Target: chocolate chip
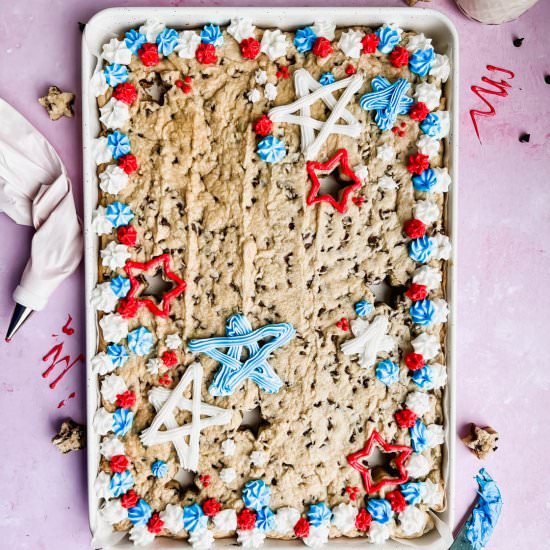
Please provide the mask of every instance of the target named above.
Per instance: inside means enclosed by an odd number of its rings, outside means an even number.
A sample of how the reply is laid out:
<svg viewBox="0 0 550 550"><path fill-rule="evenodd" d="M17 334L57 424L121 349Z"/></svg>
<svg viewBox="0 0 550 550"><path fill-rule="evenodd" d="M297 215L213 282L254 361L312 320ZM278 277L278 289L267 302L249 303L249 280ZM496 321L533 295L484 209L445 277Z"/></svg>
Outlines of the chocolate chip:
<svg viewBox="0 0 550 550"><path fill-rule="evenodd" d="M513 45L516 47L521 47L524 40L524 38L515 38L513 41Z"/></svg>
<svg viewBox="0 0 550 550"><path fill-rule="evenodd" d="M519 141L522 143L528 143L530 140L530 134L526 133L522 133L519 138Z"/></svg>

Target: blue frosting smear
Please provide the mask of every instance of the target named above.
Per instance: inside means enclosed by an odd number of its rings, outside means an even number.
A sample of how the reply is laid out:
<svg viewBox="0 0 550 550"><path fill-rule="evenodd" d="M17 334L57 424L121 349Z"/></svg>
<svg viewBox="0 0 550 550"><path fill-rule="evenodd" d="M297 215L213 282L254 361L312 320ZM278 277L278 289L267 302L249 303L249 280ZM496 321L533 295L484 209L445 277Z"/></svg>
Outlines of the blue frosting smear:
<svg viewBox="0 0 550 550"><path fill-rule="evenodd" d="M426 117L420 124L420 128L424 133L433 138L437 139L441 135L442 129L441 122L439 116L435 113L429 113Z"/></svg>
<svg viewBox="0 0 550 550"><path fill-rule="evenodd" d="M246 507L251 508L257 511L269 505L271 496L269 487L265 483L263 480L251 480L245 484L242 494L242 499Z"/></svg>
<svg viewBox="0 0 550 550"><path fill-rule="evenodd" d="M395 363L388 359L387 359L378 363L376 369L376 376L378 380L387 386L398 382L399 378L399 367Z"/></svg>
<svg viewBox="0 0 550 550"><path fill-rule="evenodd" d="M437 177L435 171L431 167L425 170L419 175L412 176L412 181L414 189L418 191L425 192L430 192L437 183Z"/></svg>
<svg viewBox="0 0 550 550"><path fill-rule="evenodd" d="M114 87L119 84L124 83L128 80L129 76L126 66L121 65L116 63L107 66L104 70L106 81L109 86Z"/></svg>
<svg viewBox="0 0 550 550"><path fill-rule="evenodd" d="M400 486L400 490L403 496L409 505L415 505L420 503L422 498L422 482L408 482Z"/></svg>
<svg viewBox="0 0 550 550"><path fill-rule="evenodd" d="M409 311L414 323L420 326L428 326L433 323L434 318L436 314L436 309L432 301L428 299L422 299L424 300L419 300L413 303L409 310Z"/></svg>
<svg viewBox="0 0 550 550"><path fill-rule="evenodd" d="M203 529L207 527L208 517L204 513L200 505L195 503L189 506L185 506L183 514L184 528L191 533L199 529Z"/></svg>
<svg viewBox="0 0 550 550"><path fill-rule="evenodd" d="M372 91L364 95L360 98L360 106L365 110L375 110L376 112L374 120L381 130L385 131L390 129L395 125L396 119L399 114L403 115L408 113L413 103L413 99L405 95L412 85L405 79L401 78L392 84L385 78L381 76L376 76L371 83Z"/></svg>
<svg viewBox="0 0 550 550"><path fill-rule="evenodd" d="M128 225L130 221L135 217L130 207L125 204L116 201L108 205L106 209L106 218L112 223L114 227L119 228L117 227Z"/></svg>
<svg viewBox="0 0 550 550"><path fill-rule="evenodd" d="M220 47L224 43L223 35L221 31L219 26L211 24L205 26L201 32L200 36L202 43L208 44L212 44L216 47Z"/></svg>
<svg viewBox="0 0 550 550"><path fill-rule="evenodd" d="M309 521L312 526L316 527L330 523L332 517L332 513L329 507L323 502L319 503L310 505L309 509L307 513L307 517Z"/></svg>
<svg viewBox="0 0 550 550"><path fill-rule="evenodd" d="M263 161L270 163L275 163L281 161L286 155L286 150L284 142L274 136L267 136L258 143L258 154Z"/></svg>
<svg viewBox="0 0 550 550"><path fill-rule="evenodd" d="M112 344L107 347L106 352L110 359L114 367L118 368L124 366L129 357L128 352L124 346L117 344Z"/></svg>
<svg viewBox="0 0 550 550"><path fill-rule="evenodd" d="M115 497L119 497L133 487L134 481L132 474L128 469L123 472L119 473L114 473L110 481L110 487L111 491Z"/></svg>
<svg viewBox="0 0 550 550"><path fill-rule="evenodd" d="M411 377L417 386L422 389L430 389L433 384L432 369L430 365L425 365L424 367L418 370L414 371Z"/></svg>
<svg viewBox="0 0 550 550"><path fill-rule="evenodd" d="M158 478L161 478L165 476L168 472L168 466L165 461L161 460L156 460L151 466L151 470L154 476Z"/></svg>
<svg viewBox="0 0 550 550"><path fill-rule="evenodd" d="M427 430L425 426L420 419L417 419L413 427L410 429L411 445L413 449L416 453L421 453L428 448L427 437Z"/></svg>
<svg viewBox="0 0 550 550"><path fill-rule="evenodd" d="M133 412L127 409L122 408L118 408L113 414L113 431L116 435L121 436L125 436L131 428L133 421Z"/></svg>
<svg viewBox="0 0 550 550"><path fill-rule="evenodd" d="M143 356L149 353L153 345L153 337L151 331L144 327L140 327L128 333L128 346L130 350L134 353L139 356Z"/></svg>
<svg viewBox="0 0 550 550"><path fill-rule="evenodd" d="M163 55L167 56L173 52L179 43L179 36L178 32L174 29L170 28L164 28L157 36L156 41L158 48L158 52Z"/></svg>
<svg viewBox="0 0 550 550"><path fill-rule="evenodd" d="M409 245L409 257L415 261L420 263L424 263L428 262L433 252L433 242L431 238L427 236L424 236L417 239L412 240Z"/></svg>
<svg viewBox="0 0 550 550"><path fill-rule="evenodd" d="M119 275L110 280L110 285L111 289L115 295L119 298L123 298L127 295L131 288L131 284L128 278Z"/></svg>
<svg viewBox="0 0 550 550"><path fill-rule="evenodd" d="M435 53L433 48L427 48L429 49L415 51L410 57L409 62L409 67L410 71L422 77L426 76L431 68L432 65L435 58Z"/></svg>
<svg viewBox="0 0 550 550"><path fill-rule="evenodd" d="M130 508L128 511L128 518L132 524L137 525L144 525L148 522L151 517L153 512L151 506L143 499L139 499L134 507Z"/></svg>
<svg viewBox="0 0 550 550"><path fill-rule="evenodd" d="M389 54L393 50L400 40L400 36L398 31L388 26L383 26L375 32L379 39L378 50L382 53Z"/></svg>
<svg viewBox="0 0 550 550"><path fill-rule="evenodd" d="M274 530L276 526L275 514L273 512L269 507L264 507L256 512L256 517L255 528L256 528L264 532L268 532Z"/></svg>
<svg viewBox="0 0 550 550"><path fill-rule="evenodd" d="M308 52L312 49L317 37L312 27L305 27L296 31L294 40L294 44L296 48L299 53L304 53Z"/></svg>
<svg viewBox="0 0 550 550"><path fill-rule="evenodd" d="M483 467L475 478L479 486L477 503L466 525L467 529L466 534L467 539L475 550L481 550L487 545L497 523L502 509L502 499L500 491L496 483Z"/></svg>
<svg viewBox="0 0 550 550"><path fill-rule="evenodd" d="M373 520L379 523L384 524L389 523L393 517L393 511L389 502L385 499L370 499L367 503L367 510L371 515Z"/></svg>
<svg viewBox="0 0 550 550"><path fill-rule="evenodd" d="M140 33L134 29L133 29L125 33L125 43L128 48L135 55L137 55L138 51L147 41L145 34Z"/></svg>
<svg viewBox="0 0 550 550"><path fill-rule="evenodd" d="M371 313L374 309L374 307L372 303L366 300L361 300L355 304L355 310L358 316L363 317L365 317Z"/></svg>
<svg viewBox="0 0 550 550"><path fill-rule="evenodd" d="M118 130L108 135L107 142L112 155L115 160L131 152L130 140L126 134L123 134Z"/></svg>
<svg viewBox="0 0 550 550"><path fill-rule="evenodd" d="M334 73L328 72L322 74L319 80L320 84L324 86L329 85L335 82L335 78L333 74Z"/></svg>

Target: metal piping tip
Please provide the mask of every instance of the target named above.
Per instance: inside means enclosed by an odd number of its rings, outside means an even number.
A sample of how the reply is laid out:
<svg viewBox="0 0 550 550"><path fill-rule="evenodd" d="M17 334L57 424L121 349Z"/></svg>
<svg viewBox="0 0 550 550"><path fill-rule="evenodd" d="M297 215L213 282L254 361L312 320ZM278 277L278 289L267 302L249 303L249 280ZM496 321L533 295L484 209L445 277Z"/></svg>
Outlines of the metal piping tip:
<svg viewBox="0 0 550 550"><path fill-rule="evenodd" d="M16 303L9 325L5 338L5 342L10 342L14 335L30 316L34 310L18 303Z"/></svg>

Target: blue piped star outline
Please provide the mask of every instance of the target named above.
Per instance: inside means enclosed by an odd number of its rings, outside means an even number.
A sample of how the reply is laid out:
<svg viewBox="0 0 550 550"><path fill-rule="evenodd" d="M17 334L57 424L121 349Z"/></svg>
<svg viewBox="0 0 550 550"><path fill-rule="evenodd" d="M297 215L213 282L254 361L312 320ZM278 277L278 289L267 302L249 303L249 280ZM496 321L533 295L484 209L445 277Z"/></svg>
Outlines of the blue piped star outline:
<svg viewBox="0 0 550 550"><path fill-rule="evenodd" d="M394 125L398 114L404 115L408 113L413 103L413 99L407 96L406 93L410 88L411 84L405 79L401 78L392 84L385 78L381 76L377 76L372 80L371 85L373 91L362 96L360 100L360 106L365 110L376 110L375 121L379 128L383 131L391 129Z"/></svg>
<svg viewBox="0 0 550 550"><path fill-rule="evenodd" d="M272 324L253 330L249 322L243 314L235 314L228 318L226 325L226 336L202 339L194 339L189 342L188 349L192 352L203 353L222 364L208 390L212 396L224 396L231 395L245 380L250 379L256 383L262 390L268 393L276 393L282 387L282 382L267 361L273 351L289 342L294 336L296 332L292 325L288 323ZM248 352L248 359L243 362L240 359L244 347ZM258 342L271 337L269 341L260 346ZM225 353L219 349L226 349Z"/></svg>

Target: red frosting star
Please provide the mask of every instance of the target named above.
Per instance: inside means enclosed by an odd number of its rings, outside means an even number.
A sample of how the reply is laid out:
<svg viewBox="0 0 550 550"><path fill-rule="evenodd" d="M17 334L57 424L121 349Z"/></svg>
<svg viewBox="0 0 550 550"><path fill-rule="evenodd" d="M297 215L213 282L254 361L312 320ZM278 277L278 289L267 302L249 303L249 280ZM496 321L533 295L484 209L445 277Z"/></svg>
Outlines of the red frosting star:
<svg viewBox="0 0 550 550"><path fill-rule="evenodd" d="M134 298L140 307L145 306L154 314L162 318L167 318L169 314L170 306L171 301L185 290L186 286L186 282L181 279L171 270L170 263L171 258L169 254L163 254L145 263L141 263L133 261L127 261L125 265L124 269L130 281L131 287L126 299ZM135 298L142 285L141 281L137 278L138 273L146 273L160 265L163 265L164 276L165 280L173 281L174 285L172 289L164 293L158 305L150 298Z"/></svg>
<svg viewBox="0 0 550 550"><path fill-rule="evenodd" d="M361 181L349 166L348 159L348 153L346 149L341 149L330 159L324 163L309 161L306 164L307 171L312 182L312 186L308 195L306 202L309 206L319 202L327 202L333 206L339 213L344 213L347 208L347 202L350 195L361 187ZM340 201L336 201L330 194L318 195L321 184L318 177L317 172L331 173L338 164L341 168L340 171L351 179L351 183L342 189Z"/></svg>
<svg viewBox="0 0 550 550"><path fill-rule="evenodd" d="M348 463L361 474L366 492L372 494L377 492L387 485L398 485L407 482L409 477L404 464L407 459L412 453L412 448L404 445L396 445L388 444L375 429L369 437L365 446L362 450L347 457ZM398 455L394 460L395 466L400 476L393 478L385 478L377 483L374 482L371 475L371 469L363 464L362 459L368 458L371 454L375 443L378 444L385 453L397 453Z"/></svg>

